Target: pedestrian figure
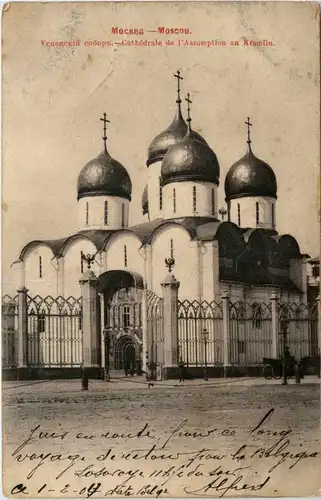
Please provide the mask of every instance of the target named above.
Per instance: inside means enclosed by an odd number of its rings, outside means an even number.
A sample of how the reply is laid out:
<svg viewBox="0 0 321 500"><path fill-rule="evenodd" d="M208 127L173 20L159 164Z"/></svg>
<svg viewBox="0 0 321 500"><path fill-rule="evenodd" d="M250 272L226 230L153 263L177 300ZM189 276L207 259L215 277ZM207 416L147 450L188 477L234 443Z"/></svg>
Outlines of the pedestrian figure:
<svg viewBox="0 0 321 500"><path fill-rule="evenodd" d="M88 370L84 367L82 367L82 390L88 390L89 378Z"/></svg>
<svg viewBox="0 0 321 500"><path fill-rule="evenodd" d="M180 382L184 382L185 374L185 365L182 359L183 358L180 358L179 365L179 378L180 376L179 380Z"/></svg>
<svg viewBox="0 0 321 500"><path fill-rule="evenodd" d="M125 360L125 375L127 378L129 370L130 366L128 360Z"/></svg>

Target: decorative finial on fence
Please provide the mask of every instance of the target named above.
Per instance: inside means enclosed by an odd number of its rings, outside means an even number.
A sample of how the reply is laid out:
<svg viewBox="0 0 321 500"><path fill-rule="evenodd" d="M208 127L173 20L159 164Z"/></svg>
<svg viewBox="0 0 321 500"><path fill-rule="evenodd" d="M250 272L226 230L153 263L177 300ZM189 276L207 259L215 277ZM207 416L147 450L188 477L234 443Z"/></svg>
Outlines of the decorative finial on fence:
<svg viewBox="0 0 321 500"><path fill-rule="evenodd" d="M85 255L81 250L81 259L87 263L87 267L89 271L91 269L91 265L95 260L96 254L89 254Z"/></svg>
<svg viewBox="0 0 321 500"><path fill-rule="evenodd" d="M172 269L175 265L175 259L171 257L169 258L165 258L165 264L170 274L172 271Z"/></svg>

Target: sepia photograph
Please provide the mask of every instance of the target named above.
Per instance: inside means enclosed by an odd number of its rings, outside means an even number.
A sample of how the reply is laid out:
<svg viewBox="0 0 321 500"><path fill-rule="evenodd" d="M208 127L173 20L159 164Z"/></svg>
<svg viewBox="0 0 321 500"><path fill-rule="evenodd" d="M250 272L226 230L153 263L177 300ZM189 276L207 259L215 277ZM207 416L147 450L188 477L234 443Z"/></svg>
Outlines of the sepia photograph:
<svg viewBox="0 0 321 500"><path fill-rule="evenodd" d="M11 498L124 498L316 497L321 495L320 372L320 5L313 2L14 2L2 8L2 470L3 496Z"/></svg>

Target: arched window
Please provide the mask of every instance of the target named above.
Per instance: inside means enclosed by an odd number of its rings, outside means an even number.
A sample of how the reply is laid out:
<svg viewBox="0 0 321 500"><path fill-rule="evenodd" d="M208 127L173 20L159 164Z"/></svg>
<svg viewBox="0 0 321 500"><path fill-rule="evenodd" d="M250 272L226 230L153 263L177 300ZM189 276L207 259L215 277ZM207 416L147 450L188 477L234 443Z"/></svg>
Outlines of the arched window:
<svg viewBox="0 0 321 500"><path fill-rule="evenodd" d="M130 306L128 305L124 305L123 310L123 326L124 328L128 328L130 325Z"/></svg>
<svg viewBox="0 0 321 500"><path fill-rule="evenodd" d="M238 225L241 226L241 216L240 205L238 202L237 207L237 211Z"/></svg>
<svg viewBox="0 0 321 500"><path fill-rule="evenodd" d="M272 227L275 228L275 206L273 203L271 207L272 211Z"/></svg>
<svg viewBox="0 0 321 500"><path fill-rule="evenodd" d="M176 190L177 189L173 188L173 212L176 213Z"/></svg>
<svg viewBox="0 0 321 500"><path fill-rule="evenodd" d="M174 258L174 248L173 239L170 239L170 257L173 258Z"/></svg>
<svg viewBox="0 0 321 500"><path fill-rule="evenodd" d="M197 201L196 190L196 186L193 186L193 212L196 212L197 208Z"/></svg>
<svg viewBox="0 0 321 500"><path fill-rule="evenodd" d="M89 204L90 203L86 202L86 225L90 224L89 223Z"/></svg>
<svg viewBox="0 0 321 500"><path fill-rule="evenodd" d="M125 223L125 207L124 203L122 203L122 207L121 222L121 226L124 227Z"/></svg>
<svg viewBox="0 0 321 500"><path fill-rule="evenodd" d="M43 278L43 271L42 262L42 258L43 257L39 256L39 278Z"/></svg>
<svg viewBox="0 0 321 500"><path fill-rule="evenodd" d="M215 215L215 193L214 188L212 188L211 193L211 201L212 215Z"/></svg>
<svg viewBox="0 0 321 500"><path fill-rule="evenodd" d="M162 210L163 206L163 198L162 187L163 186L159 185L159 210ZM159 180L160 182L160 177Z"/></svg>
<svg viewBox="0 0 321 500"><path fill-rule="evenodd" d="M124 245L124 267L127 267L128 260L127 257L127 247L128 246Z"/></svg>
<svg viewBox="0 0 321 500"><path fill-rule="evenodd" d="M259 204L260 203L256 202L256 225L259 225L260 223L260 217L259 208Z"/></svg>
<svg viewBox="0 0 321 500"><path fill-rule="evenodd" d="M108 225L108 201L105 201L104 204L104 225Z"/></svg>

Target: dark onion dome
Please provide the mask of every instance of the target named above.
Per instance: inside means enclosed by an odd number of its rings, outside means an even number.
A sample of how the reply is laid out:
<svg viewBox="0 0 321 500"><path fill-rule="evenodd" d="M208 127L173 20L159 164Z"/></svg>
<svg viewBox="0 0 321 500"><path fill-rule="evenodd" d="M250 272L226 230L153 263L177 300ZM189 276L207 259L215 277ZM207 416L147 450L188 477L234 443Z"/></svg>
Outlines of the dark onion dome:
<svg viewBox="0 0 321 500"><path fill-rule="evenodd" d="M225 189L226 201L244 197L261 196L277 198L277 183L275 174L271 167L265 162L256 157L250 147L244 157L231 166L225 178Z"/></svg>
<svg viewBox="0 0 321 500"><path fill-rule="evenodd" d="M149 209L148 204L148 186L147 183L143 191L142 198L142 213L143 215L147 214Z"/></svg>
<svg viewBox="0 0 321 500"><path fill-rule="evenodd" d="M78 200L83 197L88 196L97 196L104 195L115 196L131 200L132 186L131 180L127 171L124 166L110 156L108 151L103 151L98 157L88 162L82 169L78 177L77 188L78 196Z"/></svg>
<svg viewBox="0 0 321 500"><path fill-rule="evenodd" d="M162 161L169 147L175 144L183 139L187 133L188 127L185 121L182 116L180 106L178 106L178 109L174 119L170 126L167 129L156 136L151 143L148 150L148 159L146 163L148 166L158 161ZM194 131L193 134L201 141L206 143L205 139L201 135Z"/></svg>
<svg viewBox="0 0 321 500"><path fill-rule="evenodd" d="M184 139L169 148L167 153L164 158L161 169L161 185L163 186L171 182L190 181L210 182L219 185L220 169L218 159L213 151L204 140L200 141L197 137L196 133L192 130L188 131Z"/></svg>

